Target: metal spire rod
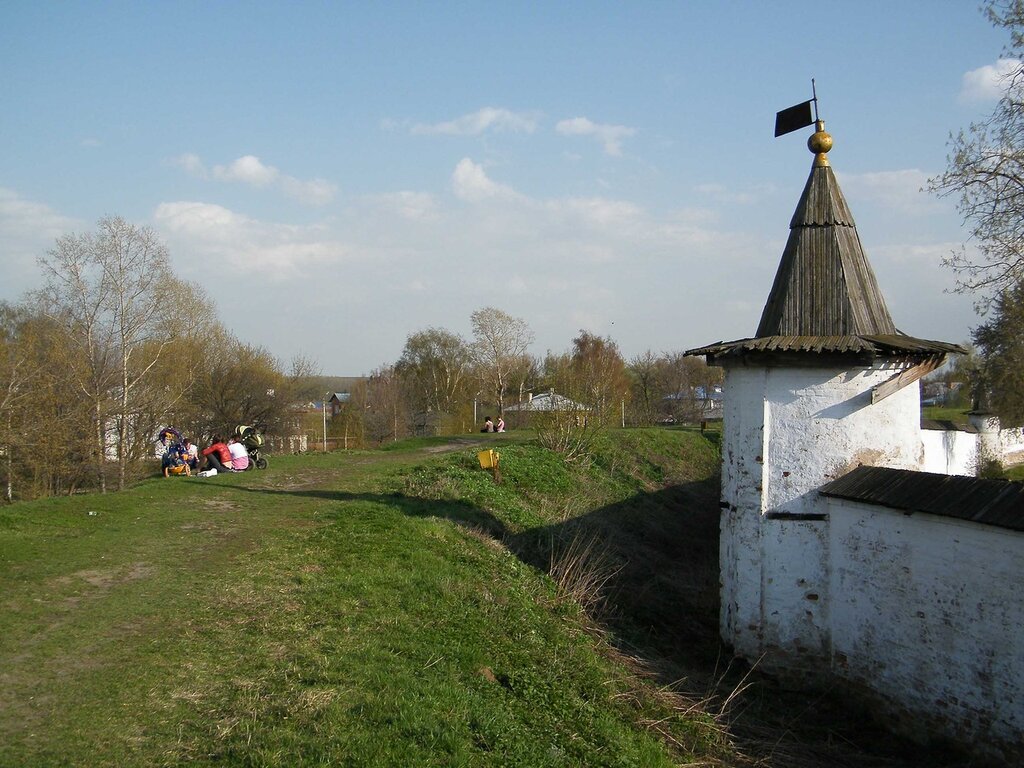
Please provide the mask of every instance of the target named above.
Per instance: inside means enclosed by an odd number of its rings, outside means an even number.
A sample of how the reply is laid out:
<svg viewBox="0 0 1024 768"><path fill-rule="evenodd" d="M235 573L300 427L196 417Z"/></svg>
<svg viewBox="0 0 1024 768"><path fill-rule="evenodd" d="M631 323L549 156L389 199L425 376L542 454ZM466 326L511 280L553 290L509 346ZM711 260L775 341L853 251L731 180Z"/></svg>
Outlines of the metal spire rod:
<svg viewBox="0 0 1024 768"><path fill-rule="evenodd" d="M818 108L818 102L816 94L815 80L816 79L812 78L812 90L815 115L815 122L819 121Z"/></svg>

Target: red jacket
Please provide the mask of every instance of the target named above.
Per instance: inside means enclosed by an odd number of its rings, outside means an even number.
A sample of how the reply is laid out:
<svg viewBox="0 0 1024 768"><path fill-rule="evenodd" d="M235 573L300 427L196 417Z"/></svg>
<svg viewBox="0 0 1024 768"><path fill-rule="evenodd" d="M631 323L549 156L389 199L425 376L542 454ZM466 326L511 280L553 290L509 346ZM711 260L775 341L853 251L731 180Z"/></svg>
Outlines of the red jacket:
<svg viewBox="0 0 1024 768"><path fill-rule="evenodd" d="M231 460L230 452L226 444L222 442L217 442L202 451L202 455L205 457L216 451L221 462L226 466L230 466Z"/></svg>

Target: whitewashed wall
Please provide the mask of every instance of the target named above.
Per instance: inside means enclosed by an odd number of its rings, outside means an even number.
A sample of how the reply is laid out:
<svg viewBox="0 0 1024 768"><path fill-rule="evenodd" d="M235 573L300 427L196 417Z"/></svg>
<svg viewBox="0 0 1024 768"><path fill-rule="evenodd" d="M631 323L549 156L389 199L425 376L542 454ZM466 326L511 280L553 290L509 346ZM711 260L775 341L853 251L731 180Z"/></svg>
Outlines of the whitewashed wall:
<svg viewBox="0 0 1024 768"><path fill-rule="evenodd" d="M972 476L976 474L980 455L983 451L1009 465L1024 463L1024 428L1000 429L998 418L982 416L972 418L984 430L978 434L961 431L923 430L921 435L924 448L924 460L920 471L944 474Z"/></svg>
<svg viewBox="0 0 1024 768"><path fill-rule="evenodd" d="M267 438L267 445L269 452L282 454L285 453L300 453L308 451L308 437L304 434L300 434L283 437L279 436L271 436Z"/></svg>
<svg viewBox="0 0 1024 768"><path fill-rule="evenodd" d="M924 460L919 411L919 386L909 386L873 406L870 402L870 389L900 371L899 367L885 366L851 371L837 368L749 367L729 365L725 377L725 430L723 441L721 562L722 590L721 632L738 654L752 660L771 650L764 663L768 668L814 671L830 645L827 603L820 597L828 592L827 529L823 517L816 488L861 464L916 469Z"/></svg>
<svg viewBox="0 0 1024 768"><path fill-rule="evenodd" d="M1024 451L1024 428L1019 428L1002 429L1000 432L1000 448L1004 461L1017 459L1024 460L1024 456L1020 456Z"/></svg>
<svg viewBox="0 0 1024 768"><path fill-rule="evenodd" d="M908 514L830 497L825 502L830 516L831 586L827 601L830 605L833 673L874 690L904 730L927 726L999 750L1021 741L1024 730L1024 592L1020 587L1024 564L1024 533L925 514Z"/></svg>
<svg viewBox="0 0 1024 768"><path fill-rule="evenodd" d="M924 448L924 460L921 471L943 474L974 476L976 472L979 442L977 434L962 431L923 430L921 435Z"/></svg>

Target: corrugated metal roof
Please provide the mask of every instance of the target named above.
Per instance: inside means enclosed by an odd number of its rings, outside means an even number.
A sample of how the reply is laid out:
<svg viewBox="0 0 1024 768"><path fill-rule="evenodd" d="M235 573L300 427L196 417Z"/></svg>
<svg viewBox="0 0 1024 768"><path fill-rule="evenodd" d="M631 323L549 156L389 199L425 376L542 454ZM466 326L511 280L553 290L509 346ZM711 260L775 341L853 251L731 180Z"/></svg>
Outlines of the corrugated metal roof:
<svg viewBox="0 0 1024 768"><path fill-rule="evenodd" d="M883 506L908 512L922 512L1020 531L1024 531L1024 482L956 476L868 466L861 466L846 475L823 486L819 491L822 495Z"/></svg>
<svg viewBox="0 0 1024 768"><path fill-rule="evenodd" d="M921 339L903 335L877 335L791 336L779 335L744 339L727 342L721 342L685 351L687 355L704 355L715 358L734 357L752 353L757 354L770 353L853 354L867 355L871 357L920 358L930 357L952 353L962 354L966 352L961 346L944 342Z"/></svg>

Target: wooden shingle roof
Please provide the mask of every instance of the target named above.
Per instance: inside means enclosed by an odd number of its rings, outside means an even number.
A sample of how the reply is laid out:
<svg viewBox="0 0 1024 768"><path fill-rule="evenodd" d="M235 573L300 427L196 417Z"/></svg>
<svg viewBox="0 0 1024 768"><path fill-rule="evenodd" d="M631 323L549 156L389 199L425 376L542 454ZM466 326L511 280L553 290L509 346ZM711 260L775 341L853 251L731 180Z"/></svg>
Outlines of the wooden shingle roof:
<svg viewBox="0 0 1024 768"><path fill-rule="evenodd" d="M790 234L754 338L721 342L686 351L691 355L704 355L715 358L770 354L775 357L797 354L803 357L828 355L855 356L871 359L881 357L908 360L940 359L947 354L966 352L960 345L911 337L897 330L861 243L854 219L825 154L832 142L820 121L809 145L818 153L790 223Z"/></svg>
<svg viewBox="0 0 1024 768"><path fill-rule="evenodd" d="M866 258L854 221L831 166L813 167L790 225L790 234L757 331L757 336L812 336L893 335L896 330L872 269Z"/></svg>

